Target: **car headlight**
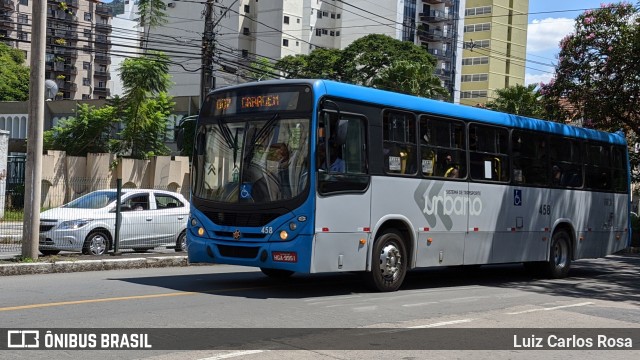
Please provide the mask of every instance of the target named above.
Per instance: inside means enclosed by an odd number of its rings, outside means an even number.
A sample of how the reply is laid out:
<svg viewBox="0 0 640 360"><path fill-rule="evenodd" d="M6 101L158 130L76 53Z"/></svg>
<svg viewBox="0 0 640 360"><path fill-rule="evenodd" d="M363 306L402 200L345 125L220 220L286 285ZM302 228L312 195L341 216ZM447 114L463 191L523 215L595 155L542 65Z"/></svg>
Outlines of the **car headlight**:
<svg viewBox="0 0 640 360"><path fill-rule="evenodd" d="M77 229L81 228L85 226L90 222L94 220L92 219L76 219L78 220L65 221L60 223L60 224L57 229Z"/></svg>

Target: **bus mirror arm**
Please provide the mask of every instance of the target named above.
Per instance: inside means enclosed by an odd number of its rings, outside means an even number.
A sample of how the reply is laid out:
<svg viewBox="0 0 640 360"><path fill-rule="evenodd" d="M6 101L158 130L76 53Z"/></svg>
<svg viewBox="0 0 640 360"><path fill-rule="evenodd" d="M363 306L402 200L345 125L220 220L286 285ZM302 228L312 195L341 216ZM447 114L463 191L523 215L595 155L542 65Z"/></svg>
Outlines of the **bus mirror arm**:
<svg viewBox="0 0 640 360"><path fill-rule="evenodd" d="M337 114L337 118L339 119L337 130L337 134L336 134L335 138L337 145L343 145L346 143L348 124L348 120L341 119L340 108L338 104L333 101L329 100L324 100L322 104L322 111L329 105L334 107Z"/></svg>

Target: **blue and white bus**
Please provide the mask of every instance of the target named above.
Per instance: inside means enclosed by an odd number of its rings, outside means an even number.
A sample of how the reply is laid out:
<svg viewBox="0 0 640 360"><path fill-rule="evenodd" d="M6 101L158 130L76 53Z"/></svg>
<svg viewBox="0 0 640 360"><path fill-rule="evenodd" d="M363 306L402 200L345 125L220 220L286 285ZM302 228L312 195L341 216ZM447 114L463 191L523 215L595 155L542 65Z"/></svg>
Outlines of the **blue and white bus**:
<svg viewBox="0 0 640 360"><path fill-rule="evenodd" d="M275 80L219 89L208 95L198 118L192 169L191 214L187 235L189 261L193 263L217 263L259 267L266 276L285 277L294 273L361 272L373 290L397 291L409 269L432 267L523 262L527 266L555 278L566 276L573 260L602 257L625 248L630 238L629 221L630 202L628 156L624 134L603 132L325 80Z"/></svg>

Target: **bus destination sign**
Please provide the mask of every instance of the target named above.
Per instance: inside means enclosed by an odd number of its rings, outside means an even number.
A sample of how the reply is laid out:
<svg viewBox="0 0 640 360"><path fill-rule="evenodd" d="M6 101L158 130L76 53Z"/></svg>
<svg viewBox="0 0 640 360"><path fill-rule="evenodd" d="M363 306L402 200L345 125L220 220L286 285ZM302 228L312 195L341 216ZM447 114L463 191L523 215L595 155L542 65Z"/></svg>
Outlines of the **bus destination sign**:
<svg viewBox="0 0 640 360"><path fill-rule="evenodd" d="M215 95L209 99L209 106L205 107L209 111L211 115L229 115L252 112L271 111L311 111L311 93L309 88L304 87L302 88L288 89L281 91L272 88L266 91L257 92L228 92Z"/></svg>

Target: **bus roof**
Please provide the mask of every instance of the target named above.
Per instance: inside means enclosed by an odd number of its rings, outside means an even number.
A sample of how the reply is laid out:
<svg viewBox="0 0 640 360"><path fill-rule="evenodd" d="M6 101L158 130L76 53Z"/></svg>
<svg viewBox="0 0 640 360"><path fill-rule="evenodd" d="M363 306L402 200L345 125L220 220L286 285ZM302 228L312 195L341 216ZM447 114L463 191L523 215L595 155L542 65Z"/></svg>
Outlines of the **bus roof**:
<svg viewBox="0 0 640 360"><path fill-rule="evenodd" d="M259 85L294 84L306 83L313 86L317 98L324 95L329 95L350 100L366 102L396 108L467 120L480 122L509 127L539 131L582 139L589 139L622 145L626 145L626 138L620 133L610 133L553 122L479 108L475 107L456 104L372 88L338 82L330 80L296 79L288 80L270 80L257 83L248 83L237 86L242 87Z"/></svg>

